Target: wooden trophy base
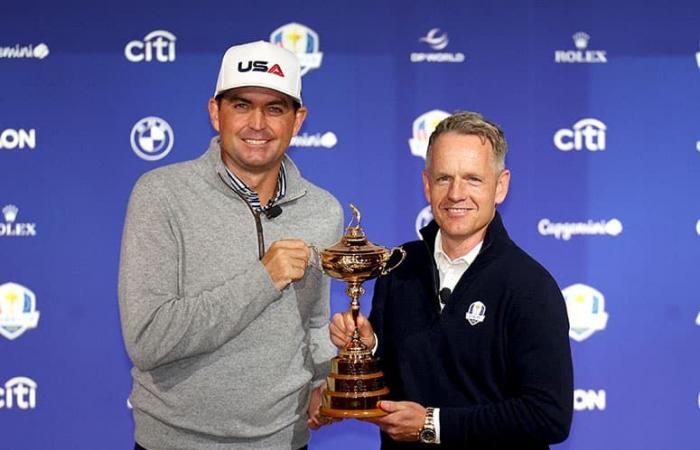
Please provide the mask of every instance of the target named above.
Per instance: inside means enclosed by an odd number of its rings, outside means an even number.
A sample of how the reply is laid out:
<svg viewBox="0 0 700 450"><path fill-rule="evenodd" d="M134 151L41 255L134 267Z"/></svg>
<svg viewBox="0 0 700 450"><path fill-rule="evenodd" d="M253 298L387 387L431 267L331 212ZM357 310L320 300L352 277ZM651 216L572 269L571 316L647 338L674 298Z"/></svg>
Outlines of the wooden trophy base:
<svg viewBox="0 0 700 450"><path fill-rule="evenodd" d="M366 418L383 416L387 413L377 407L377 403L389 394L389 390L385 385L383 372L379 368L379 359L372 356L370 351L363 347L342 350L339 356L331 360L331 372L327 378L327 389L323 394L321 412L325 416L335 418Z"/></svg>

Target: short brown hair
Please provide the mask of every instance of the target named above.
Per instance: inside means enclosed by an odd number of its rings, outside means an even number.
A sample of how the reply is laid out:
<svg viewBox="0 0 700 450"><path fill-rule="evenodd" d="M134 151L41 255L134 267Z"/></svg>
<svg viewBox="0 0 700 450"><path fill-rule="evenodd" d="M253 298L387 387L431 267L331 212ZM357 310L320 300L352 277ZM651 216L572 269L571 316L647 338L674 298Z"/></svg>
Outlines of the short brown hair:
<svg viewBox="0 0 700 450"><path fill-rule="evenodd" d="M466 135L477 135L491 143L494 160L497 171L502 171L505 167L505 158L507 151L507 143L503 132L497 124L484 118L481 114L475 112L463 111L458 111L441 121L434 130L429 139L428 148L426 156L426 166L428 166L430 161L431 149L434 143L440 135L451 132Z"/></svg>

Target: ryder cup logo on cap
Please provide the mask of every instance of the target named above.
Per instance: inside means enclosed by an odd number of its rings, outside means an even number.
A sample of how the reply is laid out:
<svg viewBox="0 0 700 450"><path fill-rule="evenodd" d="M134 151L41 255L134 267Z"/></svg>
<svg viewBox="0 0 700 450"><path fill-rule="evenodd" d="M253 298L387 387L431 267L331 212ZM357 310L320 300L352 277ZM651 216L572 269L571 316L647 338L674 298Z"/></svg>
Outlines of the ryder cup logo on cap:
<svg viewBox="0 0 700 450"><path fill-rule="evenodd" d="M605 299L602 293L592 287L582 284L575 284L561 290L566 302L567 312L570 324L569 336L576 341L580 342L588 338L595 332L605 329L608 319L608 315L605 311Z"/></svg>
<svg viewBox="0 0 700 450"><path fill-rule="evenodd" d="M449 116L449 113L441 110L432 110L421 115L413 121L412 132L413 137L409 139L409 143L412 155L425 159L430 136L434 130L441 121Z"/></svg>
<svg viewBox="0 0 700 450"><path fill-rule="evenodd" d="M319 38L317 33L310 28L302 24L296 23L290 23L280 27L271 33L269 42L282 47L294 53L298 58L300 65L300 75L303 76L311 70L319 68L321 64L323 55L319 50Z"/></svg>
<svg viewBox="0 0 700 450"><path fill-rule="evenodd" d="M271 89L288 95L301 104L301 79L299 61L293 53L283 48L263 41L256 42L230 47L226 52L223 58L215 90L215 96L227 90L242 87L261 87Z"/></svg>
<svg viewBox="0 0 700 450"><path fill-rule="evenodd" d="M170 125L163 119L156 117L147 117L138 121L132 128L130 138L132 149L137 156L147 161L157 161L167 156L173 147L174 141L174 134Z"/></svg>
<svg viewBox="0 0 700 450"><path fill-rule="evenodd" d="M24 286L11 282L0 285L0 334L10 340L14 340L23 334L26 330L36 328L39 320L39 313L36 309L36 298L34 293Z"/></svg>

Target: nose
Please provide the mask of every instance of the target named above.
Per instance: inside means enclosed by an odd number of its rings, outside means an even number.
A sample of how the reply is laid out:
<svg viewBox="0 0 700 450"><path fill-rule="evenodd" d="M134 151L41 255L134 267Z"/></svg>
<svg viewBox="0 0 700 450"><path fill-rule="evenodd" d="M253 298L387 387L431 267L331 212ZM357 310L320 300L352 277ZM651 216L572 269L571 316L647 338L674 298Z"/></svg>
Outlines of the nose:
<svg viewBox="0 0 700 450"><path fill-rule="evenodd" d="M251 111L249 116L248 125L251 129L258 130L263 130L266 126L266 122L265 115L261 109L256 108Z"/></svg>
<svg viewBox="0 0 700 450"><path fill-rule="evenodd" d="M447 194L450 201L454 202L458 202L463 200L467 197L468 189L468 185L466 181L456 177L450 184Z"/></svg>

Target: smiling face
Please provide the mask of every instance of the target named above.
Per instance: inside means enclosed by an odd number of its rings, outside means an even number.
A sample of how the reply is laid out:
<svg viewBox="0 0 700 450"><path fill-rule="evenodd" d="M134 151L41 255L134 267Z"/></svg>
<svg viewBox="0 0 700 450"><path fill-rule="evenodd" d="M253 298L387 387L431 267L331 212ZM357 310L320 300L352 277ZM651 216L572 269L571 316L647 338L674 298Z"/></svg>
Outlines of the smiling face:
<svg viewBox="0 0 700 450"><path fill-rule="evenodd" d="M256 176L269 173L275 176L291 139L299 130L306 116L307 109L303 107L295 109L292 100L287 96L271 89L256 87L242 87L226 92L220 100L210 99L209 104L210 119L213 127L219 132L221 140L222 159L226 166L238 176L246 179L249 175Z"/></svg>
<svg viewBox="0 0 700 450"><path fill-rule="evenodd" d="M491 144L488 140L477 135L463 134L455 132L447 132L438 136L432 145L423 178L425 195L431 206L433 215L441 230L443 248L450 258L459 257L467 253L484 238L487 227L495 215L495 206L503 202L508 192L510 174L509 170L498 170L494 158Z"/></svg>

